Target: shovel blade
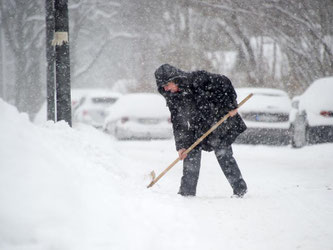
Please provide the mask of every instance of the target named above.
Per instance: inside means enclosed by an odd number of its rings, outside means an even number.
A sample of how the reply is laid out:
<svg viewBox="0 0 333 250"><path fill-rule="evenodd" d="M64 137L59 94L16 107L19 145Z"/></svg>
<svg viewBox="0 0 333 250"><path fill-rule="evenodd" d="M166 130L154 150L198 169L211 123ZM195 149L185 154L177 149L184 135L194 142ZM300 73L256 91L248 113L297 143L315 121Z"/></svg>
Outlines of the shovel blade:
<svg viewBox="0 0 333 250"><path fill-rule="evenodd" d="M151 181L149 185L146 187L148 188L152 187L154 185L154 181L156 177L156 175L154 171L151 171L150 175L152 180Z"/></svg>
<svg viewBox="0 0 333 250"><path fill-rule="evenodd" d="M150 176L151 176L151 180L154 181L156 177L156 175L154 171L151 171Z"/></svg>

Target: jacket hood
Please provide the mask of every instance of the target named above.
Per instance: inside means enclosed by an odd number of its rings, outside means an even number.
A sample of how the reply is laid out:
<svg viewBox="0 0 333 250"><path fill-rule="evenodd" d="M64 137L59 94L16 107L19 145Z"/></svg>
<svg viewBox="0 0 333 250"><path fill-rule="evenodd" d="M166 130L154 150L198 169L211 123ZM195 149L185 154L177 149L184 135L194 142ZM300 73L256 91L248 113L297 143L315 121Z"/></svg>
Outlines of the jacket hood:
<svg viewBox="0 0 333 250"><path fill-rule="evenodd" d="M167 83L171 81L177 81L178 79L182 79L187 78L187 73L175 67L168 64L163 64L155 71L155 75L157 87L161 87Z"/></svg>
<svg viewBox="0 0 333 250"><path fill-rule="evenodd" d="M162 95L166 94L163 88L164 85L171 81L174 81L181 89L185 87L187 85L187 81L188 73L185 72L175 67L168 64L163 64L155 71L156 85L157 83L158 90Z"/></svg>

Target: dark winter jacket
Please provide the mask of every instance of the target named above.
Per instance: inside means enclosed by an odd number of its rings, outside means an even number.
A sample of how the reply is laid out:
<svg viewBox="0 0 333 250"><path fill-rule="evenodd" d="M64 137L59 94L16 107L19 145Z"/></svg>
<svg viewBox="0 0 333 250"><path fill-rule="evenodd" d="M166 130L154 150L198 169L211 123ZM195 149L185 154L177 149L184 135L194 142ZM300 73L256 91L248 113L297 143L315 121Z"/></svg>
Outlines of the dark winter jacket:
<svg viewBox="0 0 333 250"><path fill-rule="evenodd" d="M165 98L169 109L171 113L171 118L176 145L176 149L187 148L191 145L225 115L230 111L237 108L236 93L229 79L225 76L204 71L197 71L188 73L180 70L168 64L164 64L155 71L155 76L158 90ZM221 145L229 145L233 143L238 135L246 130L246 126L241 117L237 113L234 117L230 117L205 139L199 145L203 150L210 151ZM175 93L164 91L163 85L171 81L175 82L179 86L179 91Z"/></svg>

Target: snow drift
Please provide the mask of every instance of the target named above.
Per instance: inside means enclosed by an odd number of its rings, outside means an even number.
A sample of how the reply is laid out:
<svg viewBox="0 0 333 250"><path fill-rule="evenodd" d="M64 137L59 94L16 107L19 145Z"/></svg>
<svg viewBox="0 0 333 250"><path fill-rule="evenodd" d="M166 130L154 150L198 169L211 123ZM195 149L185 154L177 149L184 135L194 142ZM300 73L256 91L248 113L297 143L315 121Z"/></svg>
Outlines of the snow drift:
<svg viewBox="0 0 333 250"><path fill-rule="evenodd" d="M152 202L157 197L153 195L148 199L143 200L142 194L149 191L144 188L148 182L140 168L115 149L112 139L92 128L81 126L74 130L64 122L54 123L46 122L42 128L30 123L26 114L19 114L17 110L0 99L0 112L2 116L0 124L0 157L1 161L0 174L0 249L104 249L104 245L111 249L153 249L154 241L161 237L155 234L174 235L171 231L165 232L163 228L155 229L160 226L152 224L152 210L160 212L168 211L158 222L172 219L183 214L181 208L177 213L165 199L159 197L160 203Z"/></svg>

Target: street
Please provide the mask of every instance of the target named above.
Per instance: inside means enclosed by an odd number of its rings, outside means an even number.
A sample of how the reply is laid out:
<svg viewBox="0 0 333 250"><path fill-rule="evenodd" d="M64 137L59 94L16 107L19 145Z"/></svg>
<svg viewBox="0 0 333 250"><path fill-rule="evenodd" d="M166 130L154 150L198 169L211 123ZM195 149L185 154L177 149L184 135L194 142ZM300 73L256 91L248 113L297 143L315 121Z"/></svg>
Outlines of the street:
<svg viewBox="0 0 333 250"><path fill-rule="evenodd" d="M309 146L302 149L294 149L289 146L278 147L266 146L234 145L234 154L249 188L248 194L242 199L230 198L232 191L217 162L214 153L203 152L201 171L197 191L197 198L176 198L182 172L182 166L180 162L164 176L150 191L159 195L163 195L174 200L182 200L181 204L175 202L174 206L185 206L196 222L198 231L194 238L201 242L214 242L210 249L217 249L215 244L223 244L223 249L331 249L333 232L331 224L333 217L332 181L333 177L333 159L331 153L333 148L332 144ZM163 171L177 156L173 141L117 141L117 146L122 153L133 160L142 171L148 175L151 170L155 170L157 175ZM149 180L146 175L146 184ZM209 228L207 234L204 232Z"/></svg>

